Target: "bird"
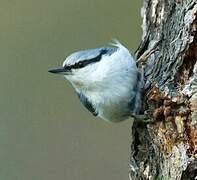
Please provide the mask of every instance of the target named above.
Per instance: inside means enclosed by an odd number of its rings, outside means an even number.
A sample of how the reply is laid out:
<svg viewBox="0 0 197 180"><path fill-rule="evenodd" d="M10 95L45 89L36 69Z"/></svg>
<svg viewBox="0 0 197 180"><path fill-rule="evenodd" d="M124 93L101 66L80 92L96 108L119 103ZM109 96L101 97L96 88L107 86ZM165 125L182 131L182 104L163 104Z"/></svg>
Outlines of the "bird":
<svg viewBox="0 0 197 180"><path fill-rule="evenodd" d="M92 115L97 116L106 121L111 122L119 122L134 117L140 113L141 105L141 96L142 80L142 76L140 72L137 67L136 62L134 58L126 47L116 40L112 43L106 46L84 50L81 50L73 53L66 58L63 63L63 66L57 68L49 69L48 72L56 74L63 75L72 85L81 102L92 114Z"/></svg>

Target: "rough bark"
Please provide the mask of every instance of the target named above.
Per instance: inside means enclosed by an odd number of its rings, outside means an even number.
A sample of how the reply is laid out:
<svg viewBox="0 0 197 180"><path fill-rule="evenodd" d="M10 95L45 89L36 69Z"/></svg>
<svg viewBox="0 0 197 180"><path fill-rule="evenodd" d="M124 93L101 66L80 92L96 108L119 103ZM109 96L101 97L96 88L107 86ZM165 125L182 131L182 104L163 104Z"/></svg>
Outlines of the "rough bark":
<svg viewBox="0 0 197 180"><path fill-rule="evenodd" d="M197 0L144 0L142 11L143 25L142 23L143 34L141 43L136 53L139 60L139 66L144 65L145 87L144 110L154 122L144 125L138 123L134 123L132 131L132 139L130 165L130 171L129 175L131 180L149 179L180 180L197 179L197 60Z"/></svg>

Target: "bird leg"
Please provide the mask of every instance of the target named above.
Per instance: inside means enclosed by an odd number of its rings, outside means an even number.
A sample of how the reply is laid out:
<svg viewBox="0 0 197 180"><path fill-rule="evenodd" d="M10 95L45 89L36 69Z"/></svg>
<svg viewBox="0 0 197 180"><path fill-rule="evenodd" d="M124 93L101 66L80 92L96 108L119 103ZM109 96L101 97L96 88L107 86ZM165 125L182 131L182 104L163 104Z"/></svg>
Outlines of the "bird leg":
<svg viewBox="0 0 197 180"><path fill-rule="evenodd" d="M140 114L138 115L131 115L131 117L133 117L136 123L140 123L145 124L153 123L155 121L151 118L149 118L151 117L146 114Z"/></svg>

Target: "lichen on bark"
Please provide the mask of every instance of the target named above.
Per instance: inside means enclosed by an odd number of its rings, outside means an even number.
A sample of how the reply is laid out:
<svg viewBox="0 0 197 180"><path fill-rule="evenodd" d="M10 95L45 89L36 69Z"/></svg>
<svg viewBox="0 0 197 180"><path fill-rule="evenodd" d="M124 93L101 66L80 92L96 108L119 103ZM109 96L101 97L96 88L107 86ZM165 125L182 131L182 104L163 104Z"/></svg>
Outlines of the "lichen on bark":
<svg viewBox="0 0 197 180"><path fill-rule="evenodd" d="M155 179L184 180L197 178L197 1L193 0L144 0L142 11L143 22L142 27L143 31L142 40L136 54L137 58L145 57L144 54L149 54L143 62L145 81L145 97L143 101L145 110L154 122L147 125L143 125L138 123L134 123L132 132L133 132L131 149L130 168L130 173L129 175L131 180L148 179ZM142 64L139 61L139 68Z"/></svg>

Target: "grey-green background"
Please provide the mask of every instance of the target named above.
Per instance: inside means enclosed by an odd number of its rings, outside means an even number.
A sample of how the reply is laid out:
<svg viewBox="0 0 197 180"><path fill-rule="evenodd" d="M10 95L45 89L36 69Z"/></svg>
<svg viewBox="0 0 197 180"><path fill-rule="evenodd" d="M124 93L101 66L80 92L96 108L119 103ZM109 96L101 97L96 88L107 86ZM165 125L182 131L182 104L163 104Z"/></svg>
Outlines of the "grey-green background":
<svg viewBox="0 0 197 180"><path fill-rule="evenodd" d="M141 33L140 24L141 26L140 12L141 0L124 0L120 1L108 0L33 0L0 0L0 113L0 180L119 180L128 179L128 166L130 143L130 121L117 124L110 124L92 116L86 109L82 107L70 84L61 77L47 73L48 68L60 65L63 61L64 57L75 50L93 47L98 47L107 43L113 38L117 38L134 52L140 40Z"/></svg>

